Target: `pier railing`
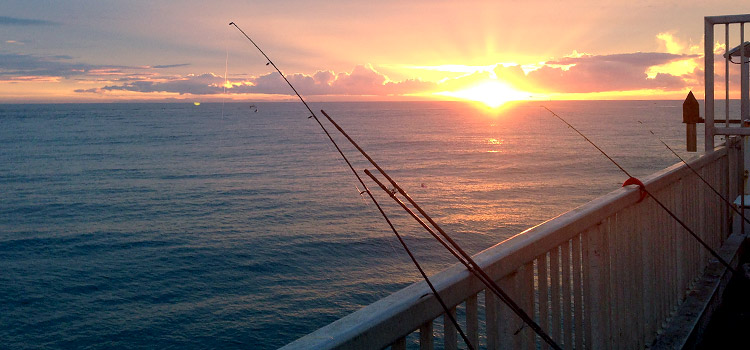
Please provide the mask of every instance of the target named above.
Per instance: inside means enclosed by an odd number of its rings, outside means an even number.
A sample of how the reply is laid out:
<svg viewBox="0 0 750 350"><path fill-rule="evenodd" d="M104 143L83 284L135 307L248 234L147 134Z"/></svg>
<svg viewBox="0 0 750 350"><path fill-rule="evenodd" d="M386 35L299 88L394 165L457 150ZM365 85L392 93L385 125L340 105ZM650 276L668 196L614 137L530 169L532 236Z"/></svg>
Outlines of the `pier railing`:
<svg viewBox="0 0 750 350"><path fill-rule="evenodd" d="M711 255L649 197L639 204L639 191L635 188L621 188L515 236L476 255L475 259L499 285L565 349L635 349L650 345L707 265ZM464 348L450 322L443 322L444 312L424 282L418 282L287 345L284 349L401 349L418 346L422 349L432 349L435 345L448 349ZM457 264L431 278L443 299L457 311L459 322L476 348L499 349L546 349L540 338L491 293L484 293L484 286L461 265ZM718 250L730 232L729 209L689 168L680 163L643 179L647 188L711 246ZM722 147L688 163L721 193L732 199L737 195L738 149Z"/></svg>
<svg viewBox="0 0 750 350"><path fill-rule="evenodd" d="M730 123L739 123L750 117L750 81L748 77L750 73L748 61L750 57L750 44L746 43L745 32L745 23L750 23L750 13L740 15L716 16L708 16L704 18L704 34L705 114L705 146L707 152L713 149L715 136L726 135L739 135L750 136L750 128L731 127ZM723 78L722 86L724 90L723 98L724 108L723 120L715 120L715 94L716 90L715 79L715 65L716 45L721 43L715 41L715 27L723 24L724 29ZM736 98L729 90L737 91L736 86L732 89L732 83L730 67L736 67L734 60L738 63L745 62L732 70L740 69L740 111L739 116L730 114L730 98ZM736 51L732 54L734 43L738 45ZM736 34L729 36L733 29ZM731 116L736 118L732 121Z"/></svg>

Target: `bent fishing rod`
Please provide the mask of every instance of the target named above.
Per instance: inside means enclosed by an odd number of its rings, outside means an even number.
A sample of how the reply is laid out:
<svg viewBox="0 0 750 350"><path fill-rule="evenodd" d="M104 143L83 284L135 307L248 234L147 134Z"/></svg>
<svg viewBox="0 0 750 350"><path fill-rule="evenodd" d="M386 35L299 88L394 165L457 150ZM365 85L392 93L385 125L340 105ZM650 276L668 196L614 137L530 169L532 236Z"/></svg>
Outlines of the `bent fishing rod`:
<svg viewBox="0 0 750 350"><path fill-rule="evenodd" d="M323 110L320 111L329 121L368 161L371 164L376 168L381 175L387 179L394 188L394 192L390 190L375 178L369 170L364 171L369 176L392 198L415 219L442 244L447 248L448 243L453 249L447 249L455 255L459 254L461 258L457 257L467 268L472 273L492 292L504 303L527 325L543 340L554 349L562 349L518 304L514 302L506 292L475 262L471 256L460 247L440 226L430 215L426 213L412 197L391 177L387 173L374 159L352 139L341 126L337 123ZM394 193L399 193L437 230L447 243L445 243L396 197Z"/></svg>
<svg viewBox="0 0 750 350"><path fill-rule="evenodd" d="M393 232L419 272L423 279L428 285L433 294L440 304L445 313L457 330L469 349L474 350L473 346L453 315L450 309L439 294L434 286L400 234L399 233L353 166L331 135L300 94L282 72L264 51L233 21L228 24L236 27L255 47L267 60L270 65L276 70L295 93L300 100L311 114L309 118L313 118L322 129L364 189L360 194L367 193L369 197L376 207Z"/></svg>
<svg viewBox="0 0 750 350"><path fill-rule="evenodd" d="M580 131L556 113L547 107L542 105L541 107L545 109L572 129L582 137L623 172L629 179L622 185L637 185L639 188L643 199L645 194L650 197L670 216L676 221L698 242L715 258L735 276L745 276L740 274L724 259L689 227L650 192L642 182L634 177L603 150Z"/></svg>
<svg viewBox="0 0 750 350"><path fill-rule="evenodd" d="M689 169L722 200L736 213L739 214L746 223L750 224L750 220L736 207L725 197L721 194L695 169L688 163L671 147L667 144L658 136L650 129L646 129L655 137L673 154ZM644 123L639 120L638 123L645 127Z"/></svg>

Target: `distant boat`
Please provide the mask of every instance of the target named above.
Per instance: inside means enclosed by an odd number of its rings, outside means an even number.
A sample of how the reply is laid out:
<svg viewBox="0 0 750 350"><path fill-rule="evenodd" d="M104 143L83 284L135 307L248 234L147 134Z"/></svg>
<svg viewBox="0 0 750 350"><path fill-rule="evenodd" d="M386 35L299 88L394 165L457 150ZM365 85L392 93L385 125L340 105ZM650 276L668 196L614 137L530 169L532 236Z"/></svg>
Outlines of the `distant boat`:
<svg viewBox="0 0 750 350"><path fill-rule="evenodd" d="M253 111L257 113L258 109L256 105L250 105L250 109L251 109L255 110Z"/></svg>

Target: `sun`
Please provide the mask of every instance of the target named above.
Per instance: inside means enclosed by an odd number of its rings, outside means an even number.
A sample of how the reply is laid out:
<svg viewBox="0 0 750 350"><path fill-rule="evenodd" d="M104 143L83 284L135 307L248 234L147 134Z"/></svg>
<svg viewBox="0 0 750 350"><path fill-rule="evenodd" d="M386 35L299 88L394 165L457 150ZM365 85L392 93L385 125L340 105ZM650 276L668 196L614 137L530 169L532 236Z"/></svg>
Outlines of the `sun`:
<svg viewBox="0 0 750 350"><path fill-rule="evenodd" d="M460 99L479 102L491 108L497 108L510 101L527 100L530 98L530 94L522 91L517 90L502 81L496 80L487 80L461 90L438 92L438 95L448 96Z"/></svg>

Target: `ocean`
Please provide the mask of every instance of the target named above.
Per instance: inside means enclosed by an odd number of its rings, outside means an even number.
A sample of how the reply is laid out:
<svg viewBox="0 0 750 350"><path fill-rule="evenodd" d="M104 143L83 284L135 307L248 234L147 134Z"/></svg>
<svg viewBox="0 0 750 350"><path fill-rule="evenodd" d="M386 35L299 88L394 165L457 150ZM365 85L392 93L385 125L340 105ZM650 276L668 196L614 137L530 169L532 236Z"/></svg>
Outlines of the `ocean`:
<svg viewBox="0 0 750 350"><path fill-rule="evenodd" d="M121 348L198 349L274 349L421 279L374 206L359 195L362 188L301 103L203 103L0 105L0 349L100 349ZM494 113L462 102L377 102L311 103L314 110L324 109L468 251L472 254L618 188L626 178L587 142L541 107L542 103L568 120L638 178L679 162L648 130L652 130L686 158L681 101L554 101L517 103ZM454 262L382 192L374 192L429 273L436 273ZM358 171L370 168L321 116Z"/></svg>

